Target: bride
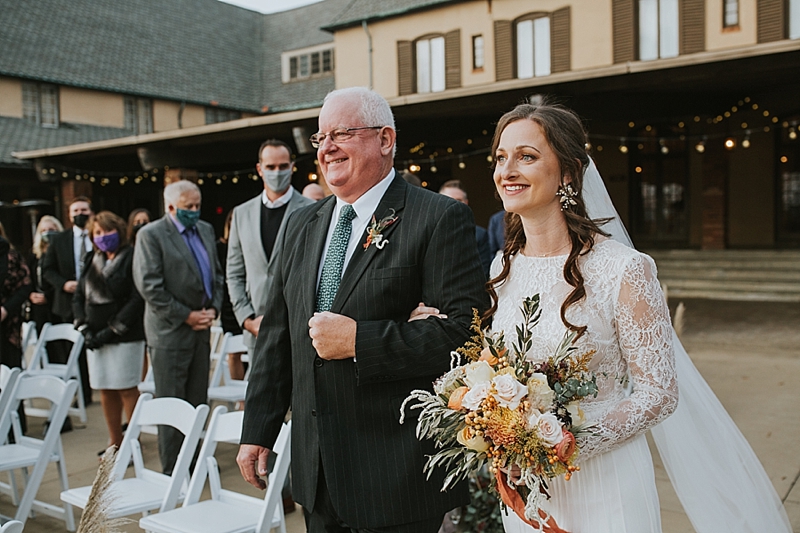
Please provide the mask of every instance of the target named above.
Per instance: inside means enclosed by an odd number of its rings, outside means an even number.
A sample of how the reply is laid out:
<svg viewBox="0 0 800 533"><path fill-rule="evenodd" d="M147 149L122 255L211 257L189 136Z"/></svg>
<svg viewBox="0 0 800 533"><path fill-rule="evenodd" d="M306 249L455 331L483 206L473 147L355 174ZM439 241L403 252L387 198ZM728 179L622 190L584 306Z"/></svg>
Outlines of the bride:
<svg viewBox="0 0 800 533"><path fill-rule="evenodd" d="M560 477L549 482L550 499L544 507L553 519L543 526L546 533L660 533L660 511L653 464L644 433L651 428L666 468L696 532L791 532L787 516L756 456L694 366L675 335L651 257L632 249L599 175L585 150L586 133L577 115L560 105L520 105L503 116L499 121L493 138L494 182L506 211L506 243L502 254L493 261L489 286L493 304L489 311L492 331L504 331L508 346L515 341L515 325L522 321L520 305L524 298L540 293L541 318L535 329L530 359L553 354L567 329L579 333L577 354L596 349L590 368L597 377L599 395L581 402L586 422L593 425L592 434L578 439L580 471L568 481ZM540 531L508 510L502 515L506 533ZM412 313L412 319L435 315L439 311L423 305Z"/></svg>

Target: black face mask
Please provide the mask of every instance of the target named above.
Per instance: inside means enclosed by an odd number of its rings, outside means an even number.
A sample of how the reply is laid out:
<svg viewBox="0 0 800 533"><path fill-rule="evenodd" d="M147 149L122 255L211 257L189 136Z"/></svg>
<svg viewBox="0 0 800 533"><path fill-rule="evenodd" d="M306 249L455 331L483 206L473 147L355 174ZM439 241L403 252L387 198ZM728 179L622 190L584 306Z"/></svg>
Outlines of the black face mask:
<svg viewBox="0 0 800 533"><path fill-rule="evenodd" d="M135 224L133 227L133 235L135 236L142 227L143 227L148 223L138 223L140 224Z"/></svg>
<svg viewBox="0 0 800 533"><path fill-rule="evenodd" d="M85 214L76 214L72 219L74 225L82 229L85 227L89 219L89 215Z"/></svg>
<svg viewBox="0 0 800 533"><path fill-rule="evenodd" d="M49 243L51 238L55 235L59 233L58 231L46 231L48 232L43 232L41 235L41 239L43 243Z"/></svg>

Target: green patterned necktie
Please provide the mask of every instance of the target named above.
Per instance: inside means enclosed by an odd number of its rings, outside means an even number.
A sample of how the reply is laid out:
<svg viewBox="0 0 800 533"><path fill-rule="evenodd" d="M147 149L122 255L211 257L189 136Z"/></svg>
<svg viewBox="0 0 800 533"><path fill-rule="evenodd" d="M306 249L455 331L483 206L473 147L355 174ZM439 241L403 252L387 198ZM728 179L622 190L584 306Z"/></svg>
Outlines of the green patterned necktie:
<svg viewBox="0 0 800 533"><path fill-rule="evenodd" d="M339 219L335 227L324 261L317 297L316 308L317 312L329 311L331 307L341 280L345 257L352 230L352 220L357 216L351 205L344 205L341 211Z"/></svg>

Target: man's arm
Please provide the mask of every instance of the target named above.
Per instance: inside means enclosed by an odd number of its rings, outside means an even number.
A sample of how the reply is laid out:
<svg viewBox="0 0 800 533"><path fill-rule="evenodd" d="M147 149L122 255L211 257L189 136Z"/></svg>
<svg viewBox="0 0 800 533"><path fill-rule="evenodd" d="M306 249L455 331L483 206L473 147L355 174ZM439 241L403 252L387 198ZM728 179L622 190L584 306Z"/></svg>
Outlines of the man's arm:
<svg viewBox="0 0 800 533"><path fill-rule="evenodd" d="M442 373L449 368L449 353L464 344L470 335L469 328L473 314L473 308L481 312L488 307L488 296L484 289L485 280L475 244L474 224L470 210L462 204L452 203L437 221L420 269L422 276L422 301L437 308L449 318L445 320L434 318L409 322L387 320L358 322L356 337L356 360L359 384L398 380Z"/></svg>
<svg viewBox="0 0 800 533"><path fill-rule="evenodd" d="M164 288L164 268L162 251L152 231L140 231L137 237L137 242L134 248L134 255L133 272L134 282L139 292L147 303L160 317L174 325L185 322L192 310L187 306L176 300L172 294Z"/></svg>
<svg viewBox="0 0 800 533"><path fill-rule="evenodd" d="M255 309L246 291L246 279L247 275L245 261L237 223L240 210L236 209L233 216L228 243L226 274L226 279L229 295L237 321L242 326L248 318L256 316Z"/></svg>

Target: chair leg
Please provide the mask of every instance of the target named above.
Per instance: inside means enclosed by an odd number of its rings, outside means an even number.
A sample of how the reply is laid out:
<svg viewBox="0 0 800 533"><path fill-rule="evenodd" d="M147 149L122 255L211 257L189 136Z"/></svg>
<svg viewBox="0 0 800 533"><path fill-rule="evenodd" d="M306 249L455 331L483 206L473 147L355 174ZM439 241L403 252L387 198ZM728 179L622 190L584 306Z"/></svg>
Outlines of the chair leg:
<svg viewBox="0 0 800 533"><path fill-rule="evenodd" d="M61 493L69 489L67 468L64 459L63 446L59 438L58 447L59 460L57 462L57 466L59 474L61 489ZM71 504L62 501L63 509L64 507L66 529L71 532L76 530L74 516Z"/></svg>
<svg viewBox="0 0 800 533"><path fill-rule="evenodd" d="M81 422L81 423L85 424L87 421L87 416L85 404L82 389L82 384L80 375L75 376L78 382L77 401L78 406L77 413ZM71 408L70 411L74 411Z"/></svg>
<svg viewBox="0 0 800 533"><path fill-rule="evenodd" d="M19 505L19 495L17 486L16 481L16 475L14 470L8 470L10 494L12 503L15 507Z"/></svg>

